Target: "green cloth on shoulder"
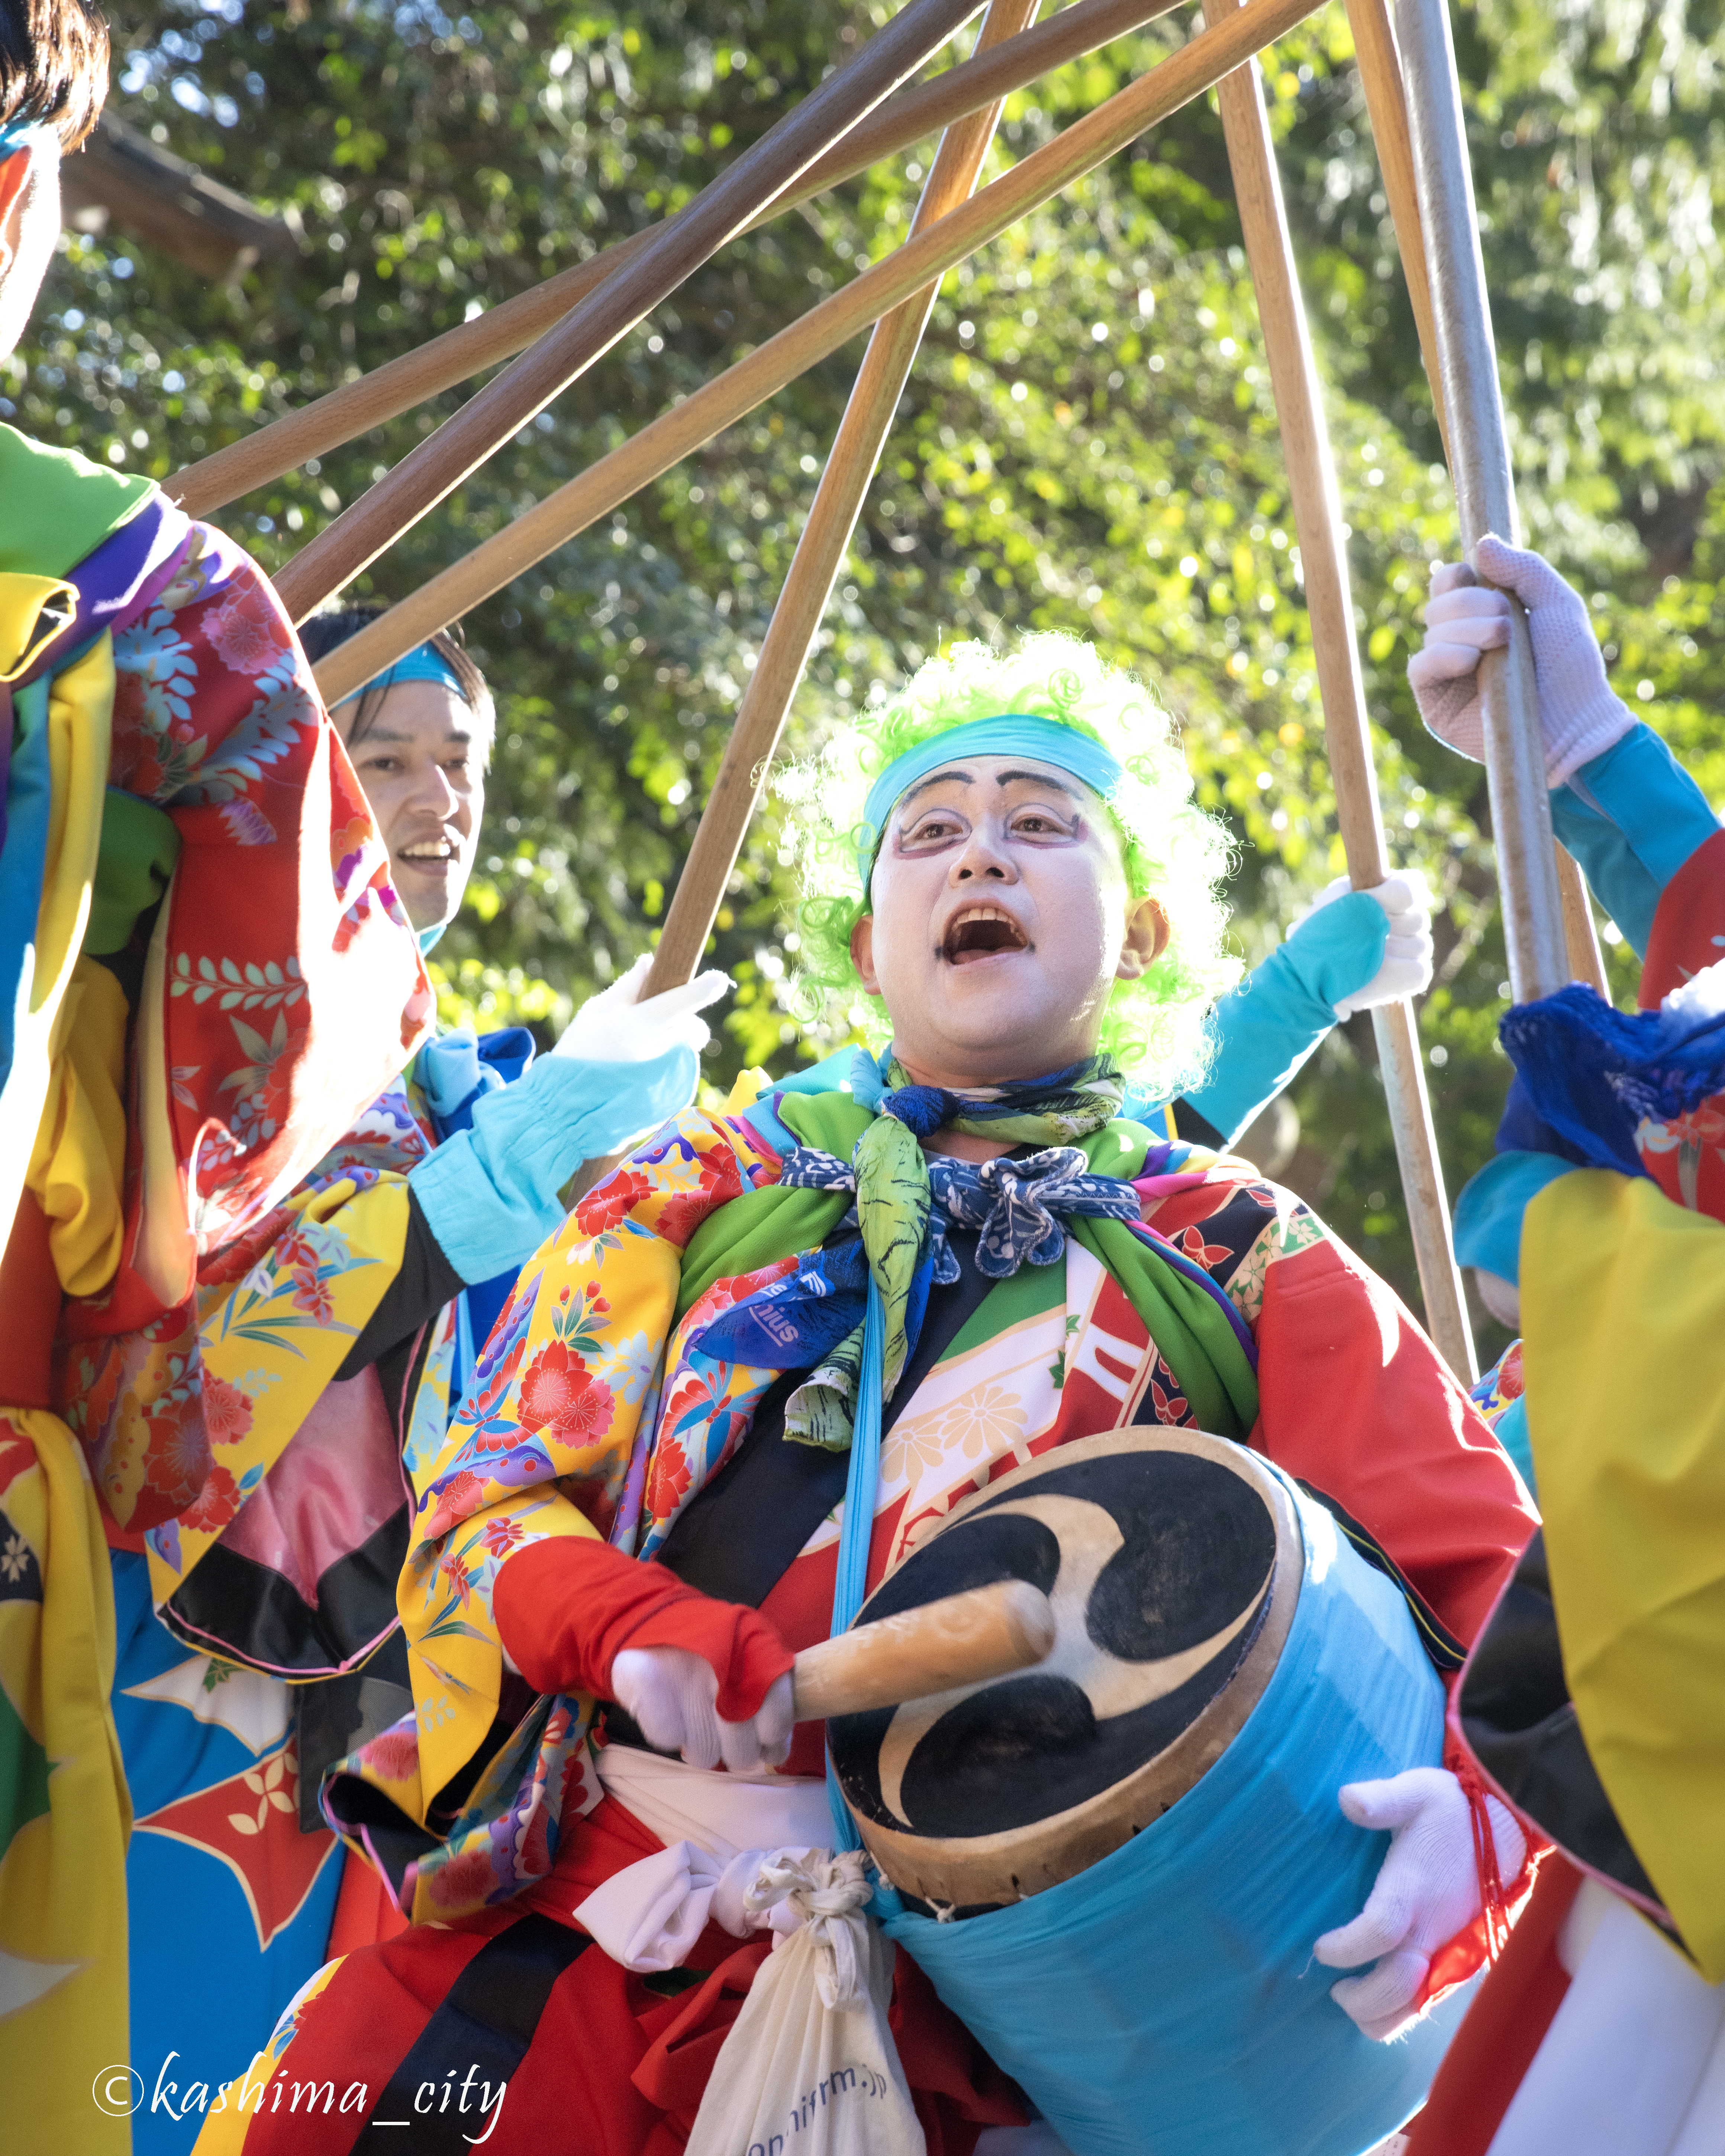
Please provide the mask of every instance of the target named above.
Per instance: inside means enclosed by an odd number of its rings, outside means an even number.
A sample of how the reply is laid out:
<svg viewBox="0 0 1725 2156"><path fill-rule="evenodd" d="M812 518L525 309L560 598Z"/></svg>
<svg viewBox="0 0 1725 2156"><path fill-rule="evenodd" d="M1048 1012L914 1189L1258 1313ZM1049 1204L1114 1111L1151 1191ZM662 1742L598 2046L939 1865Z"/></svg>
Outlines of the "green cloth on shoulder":
<svg viewBox="0 0 1725 2156"><path fill-rule="evenodd" d="M753 1271L785 1256L819 1248L850 1208L851 1194L785 1188L776 1184L745 1194L711 1213L691 1236L684 1253L676 1313L677 1322L716 1281ZM780 1096L777 1106L781 1119L802 1142L849 1160L858 1138L874 1120L874 1113L844 1093Z"/></svg>
<svg viewBox="0 0 1725 2156"><path fill-rule="evenodd" d="M92 955L107 955L126 949L139 917L162 896L181 852L181 835L170 814L141 798L114 787L105 793L98 859L89 920L81 948Z"/></svg>
<svg viewBox="0 0 1725 2156"><path fill-rule="evenodd" d="M142 475L118 473L71 450L50 448L0 423L0 572L63 577L137 513L155 490L155 482Z"/></svg>

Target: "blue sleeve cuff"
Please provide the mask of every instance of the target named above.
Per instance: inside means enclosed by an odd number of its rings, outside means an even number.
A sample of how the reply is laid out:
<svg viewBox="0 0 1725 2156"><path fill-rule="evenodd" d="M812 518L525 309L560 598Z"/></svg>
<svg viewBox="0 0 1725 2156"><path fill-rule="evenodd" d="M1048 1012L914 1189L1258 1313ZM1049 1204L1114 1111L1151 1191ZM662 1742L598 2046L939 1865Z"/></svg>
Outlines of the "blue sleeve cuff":
<svg viewBox="0 0 1725 2156"><path fill-rule="evenodd" d="M1507 1151L1497 1154L1461 1188L1454 1208L1455 1248L1459 1265L1485 1270L1515 1285L1519 1282L1519 1251L1523 1217L1528 1202L1550 1183L1572 1170L1574 1163L1548 1152Z"/></svg>
<svg viewBox="0 0 1725 2156"><path fill-rule="evenodd" d="M699 1065L691 1049L679 1045L646 1062L601 1065L549 1055L537 1059L516 1082L486 1092L474 1104L471 1127L450 1135L408 1178L426 1219L453 1268L469 1283L480 1282L521 1263L560 1225L565 1215L558 1194L583 1161L615 1152L628 1141L680 1111L693 1096Z"/></svg>
<svg viewBox="0 0 1725 2156"><path fill-rule="evenodd" d="M1337 1021L1332 1000L1363 985L1381 963L1388 919L1374 900L1353 894L1320 910L1217 1004L1209 1020L1214 1051L1210 1078L1185 1098L1232 1145L1267 1102L1289 1083ZM1376 930L1353 910L1361 907L1372 916ZM1343 916L1332 925L1326 918L1333 913Z"/></svg>
<svg viewBox="0 0 1725 2156"><path fill-rule="evenodd" d="M1551 806L1556 834L1580 865L1590 888L1638 953L1644 957L1658 903L1666 886L1693 854L1718 828L1717 820L1700 789L1651 727L1639 722L1634 730L1552 792Z"/></svg>

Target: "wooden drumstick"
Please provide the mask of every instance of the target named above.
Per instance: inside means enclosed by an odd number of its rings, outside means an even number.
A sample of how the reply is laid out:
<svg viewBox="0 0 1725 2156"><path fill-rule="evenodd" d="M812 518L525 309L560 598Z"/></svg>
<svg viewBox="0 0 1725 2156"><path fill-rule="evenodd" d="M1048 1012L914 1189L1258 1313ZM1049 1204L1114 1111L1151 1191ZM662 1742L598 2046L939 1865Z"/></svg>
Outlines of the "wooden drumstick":
<svg viewBox="0 0 1725 2156"><path fill-rule="evenodd" d="M797 1654L793 1671L794 1712L798 1722L891 1706L1010 1674L1042 1661L1053 1648L1056 1628L1048 1598L1029 1583L1015 1578L969 1590L859 1627Z"/></svg>

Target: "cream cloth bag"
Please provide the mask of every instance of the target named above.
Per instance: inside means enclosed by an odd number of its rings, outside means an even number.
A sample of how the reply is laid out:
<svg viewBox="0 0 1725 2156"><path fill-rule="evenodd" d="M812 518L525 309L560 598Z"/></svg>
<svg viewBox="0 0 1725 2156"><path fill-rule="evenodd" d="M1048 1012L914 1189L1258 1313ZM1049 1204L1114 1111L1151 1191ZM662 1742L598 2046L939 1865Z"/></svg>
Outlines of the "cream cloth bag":
<svg viewBox="0 0 1725 2156"><path fill-rule="evenodd" d="M861 1852L775 1852L765 1860L743 1900L757 1921L785 1903L800 1921L759 1969L738 2018L721 2050L687 2145L687 2156L925 2156L925 2141L887 2023L895 1948L861 1913L870 1893Z"/></svg>

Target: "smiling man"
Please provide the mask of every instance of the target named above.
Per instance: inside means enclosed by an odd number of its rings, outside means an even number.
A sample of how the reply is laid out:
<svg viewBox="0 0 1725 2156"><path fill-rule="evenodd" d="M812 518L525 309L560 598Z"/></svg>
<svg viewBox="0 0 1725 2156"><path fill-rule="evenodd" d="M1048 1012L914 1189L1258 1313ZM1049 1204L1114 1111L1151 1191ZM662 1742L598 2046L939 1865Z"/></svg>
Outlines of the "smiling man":
<svg viewBox="0 0 1725 2156"><path fill-rule="evenodd" d="M474 864L485 806L485 783L496 723L494 702L478 667L452 637L442 631L334 708L332 716L388 848L397 892L423 946L439 937L457 911ZM375 608L333 608L307 623L303 636L311 655L319 659L370 619Z"/></svg>
<svg viewBox="0 0 1725 2156"><path fill-rule="evenodd" d="M849 1454L859 1419L878 1414L882 1441L865 1570L871 1590L960 1496L1057 1445L1130 1421L1202 1428L1250 1444L1317 1491L1401 1582L1445 1668L1477 1629L1532 1524L1517 1480L1408 1313L1297 1202L1249 1168L1118 1120L1123 1068L1164 1099L1201 1069L1206 1007L1234 970L1222 956L1224 833L1199 810L1169 723L1140 685L1065 639L1030 638L1009 658L963 646L851 726L785 787L809 890L798 926L809 985L874 1038L841 1091L780 1087L738 1117L685 1112L588 1197L522 1272L443 1450L416 1471L414 1543L400 1589L416 1708L326 1782L325 1806L419 1922L403 1938L330 1964L281 2026L259 2073L388 2087L465 2067L478 2043L510 2082L493 2141L647 2152L683 2144L724 2032L768 1951L739 1890L761 1850L831 1841L819 1725L790 1724L790 1654L832 1630ZM893 2022L928 2148L962 2156L1022 2118L1012 2089L901 1953ZM1430 1951L1477 1907L1466 1802L1460 1804L1466 1876L1446 1901L1416 1880L1376 1972L1343 1994L1356 2019L1399 2022L1417 1999ZM255 2118L209 2128L209 2146L345 2151L350 2123L277 2119L268 2098ZM865 1394L865 1306L877 1294L883 1377ZM518 1672L542 1697L518 1727L498 1711ZM1082 1383L1105 1325L1116 1386Z"/></svg>

